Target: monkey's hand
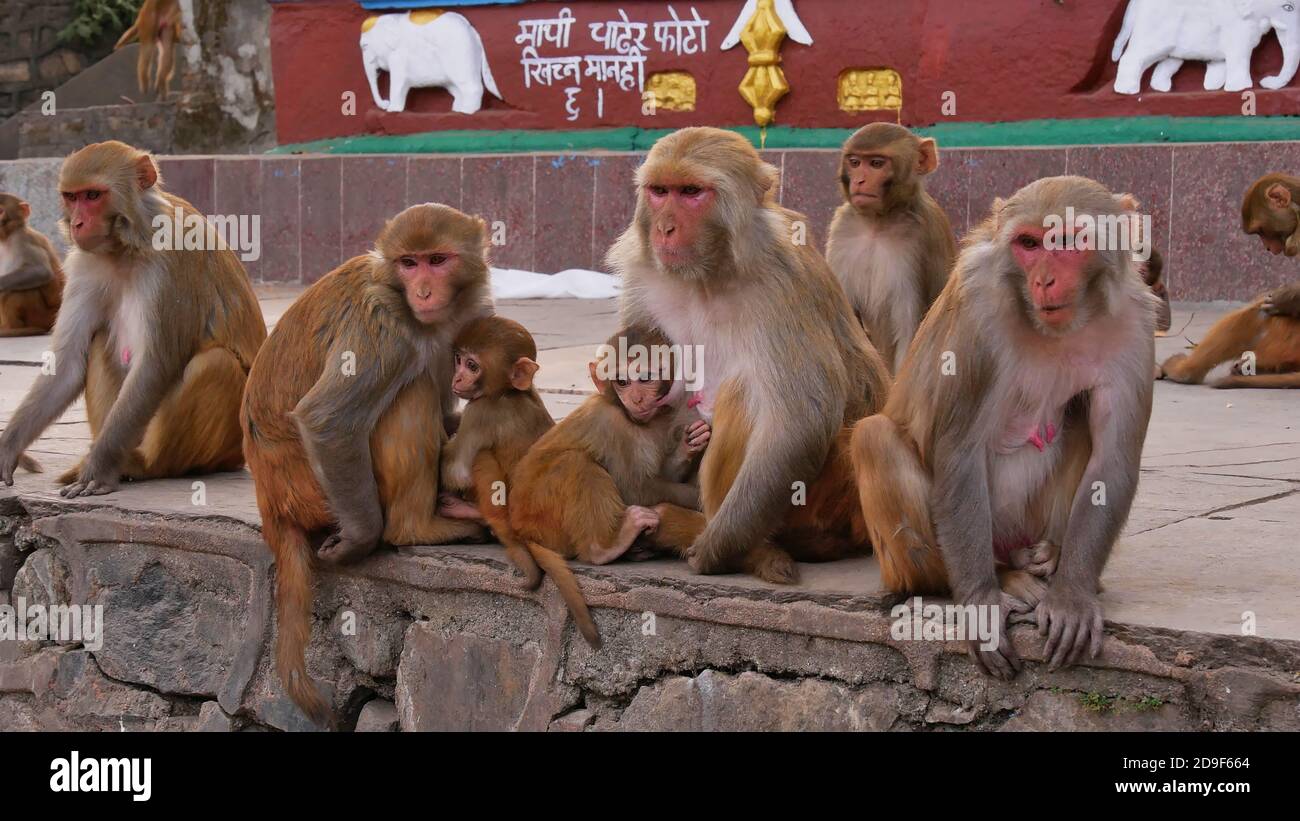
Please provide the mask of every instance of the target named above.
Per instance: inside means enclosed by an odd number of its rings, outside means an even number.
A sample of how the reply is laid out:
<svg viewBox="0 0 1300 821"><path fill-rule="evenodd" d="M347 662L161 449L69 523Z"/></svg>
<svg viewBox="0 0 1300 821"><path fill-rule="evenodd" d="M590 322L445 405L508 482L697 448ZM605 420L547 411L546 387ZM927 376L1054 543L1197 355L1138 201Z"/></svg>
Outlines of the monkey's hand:
<svg viewBox="0 0 1300 821"><path fill-rule="evenodd" d="M117 491L120 483L121 469L115 464L105 465L102 458L97 458L93 450L82 467L75 481L60 489L60 495L67 499L82 496L101 495Z"/></svg>
<svg viewBox="0 0 1300 821"><path fill-rule="evenodd" d="M703 420L698 420L687 427L684 434L684 444L687 453L692 455L697 454L705 450L711 436L711 426Z"/></svg>
<svg viewBox="0 0 1300 821"><path fill-rule="evenodd" d="M998 626L997 633L997 646L993 648L988 647L986 641L976 638L968 641L968 650L978 665L985 674L1003 680L1011 680L1021 670L1021 661L1008 636L1008 618L1014 608L1014 603L1007 601L1013 597L1004 595L999 587L994 585L991 589L976 593L962 604L985 608L993 608L992 612L996 614Z"/></svg>
<svg viewBox="0 0 1300 821"><path fill-rule="evenodd" d="M7 486L12 486L14 482L14 474L22 455L21 451L6 442L0 449L0 480Z"/></svg>
<svg viewBox="0 0 1300 821"><path fill-rule="evenodd" d="M1043 650L1052 671L1065 664L1074 664L1082 658L1085 651L1094 658L1100 654L1104 633L1104 623L1101 606L1097 594L1075 585L1058 582L1051 585L1036 611L1039 634L1048 636Z"/></svg>
<svg viewBox="0 0 1300 821"><path fill-rule="evenodd" d="M1286 316L1300 318L1300 285L1295 285L1278 289L1269 294L1261 306L1261 310L1266 314L1272 316Z"/></svg>

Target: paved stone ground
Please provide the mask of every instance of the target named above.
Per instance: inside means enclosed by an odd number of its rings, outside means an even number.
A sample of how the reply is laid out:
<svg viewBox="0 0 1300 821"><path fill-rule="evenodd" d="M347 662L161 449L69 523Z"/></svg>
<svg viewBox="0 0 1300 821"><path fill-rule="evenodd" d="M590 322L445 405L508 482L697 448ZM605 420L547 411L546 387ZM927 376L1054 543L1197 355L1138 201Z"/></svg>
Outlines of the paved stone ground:
<svg viewBox="0 0 1300 821"><path fill-rule="evenodd" d="M1243 614L1253 612L1258 636L1300 640L1300 540L1300 391L1224 391L1160 382L1143 460L1141 485L1132 515L1106 573L1104 598L1108 620L1134 625L1240 636ZM593 346L616 331L617 313L613 301L538 300L500 303L498 310L530 327L542 348L539 381L549 409L559 418L573 408L588 389L585 367ZM244 472L205 477L206 507L193 504L193 480L171 480L128 486L116 494L85 503L88 507L110 506L177 517L216 516L257 524L249 475ZM56 499L53 478L87 449L89 431L79 402L30 449L46 468L45 475L20 474L14 490L0 490L0 496L16 493L31 501ZM813 594L868 595L878 590L878 570L870 558L803 567L803 582L785 595ZM5 422L30 385L48 341L39 337L0 340L0 416ZM1161 359L1200 337L1227 305L1175 305L1173 336L1156 341ZM606 568L612 574L629 577L652 575L682 583L695 579L681 562L656 561ZM274 324L297 292L281 288L261 290L267 322ZM709 578L710 585L744 589L765 586L747 576ZM469 547L469 552L494 552L493 547Z"/></svg>

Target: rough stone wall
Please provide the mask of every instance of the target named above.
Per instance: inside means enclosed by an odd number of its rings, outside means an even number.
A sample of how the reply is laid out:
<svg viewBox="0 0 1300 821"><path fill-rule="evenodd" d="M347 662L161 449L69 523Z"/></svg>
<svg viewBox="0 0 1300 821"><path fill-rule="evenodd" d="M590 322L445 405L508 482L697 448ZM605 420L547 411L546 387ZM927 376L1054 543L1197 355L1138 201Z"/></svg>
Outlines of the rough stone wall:
<svg viewBox="0 0 1300 821"><path fill-rule="evenodd" d="M5 21L0 33L0 120L7 118L26 106L38 100L42 92L56 87L98 57L81 54L60 44L56 35L73 19L73 0L0 0L0 20Z"/></svg>
<svg viewBox="0 0 1300 821"><path fill-rule="evenodd" d="M652 563L637 571L578 568L606 645L593 653L577 635L553 586L525 593L495 546L387 550L358 567L324 573L318 581L309 669L330 695L342 730L758 730L1199 730L1300 729L1300 646L1296 642L1222 637L1113 625L1103 655L1094 664L1052 673L1039 663L1042 642L1029 626L1011 633L1027 669L1011 683L989 681L978 672L958 643L898 641L890 637L888 607L876 598L766 590L656 574ZM74 644L0 642L0 730L66 729L217 730L310 729L304 718L282 694L273 672L273 564L256 530L225 519L183 521L117 511L10 499L0 501L0 602L103 604L105 635L98 651Z"/></svg>

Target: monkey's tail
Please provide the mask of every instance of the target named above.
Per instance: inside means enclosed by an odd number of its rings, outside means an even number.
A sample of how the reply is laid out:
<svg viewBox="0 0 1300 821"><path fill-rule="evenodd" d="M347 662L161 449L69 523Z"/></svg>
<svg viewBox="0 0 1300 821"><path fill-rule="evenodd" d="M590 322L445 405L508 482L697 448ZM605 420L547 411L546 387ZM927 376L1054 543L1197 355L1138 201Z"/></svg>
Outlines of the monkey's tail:
<svg viewBox="0 0 1300 821"><path fill-rule="evenodd" d="M1129 0L1124 16L1122 25L1112 48L1111 56L1112 62L1118 62L1124 49L1131 37L1134 27L1135 8L1138 4L1136 0Z"/></svg>
<svg viewBox="0 0 1300 821"><path fill-rule="evenodd" d="M19 458L18 465L31 473L43 473L43 467L34 459L26 454L22 454Z"/></svg>
<svg viewBox="0 0 1300 821"><path fill-rule="evenodd" d="M278 628L276 648L277 667L284 690L311 720L322 727L328 724L331 710L307 673L305 651L310 637L313 590L311 552L306 533L300 528L282 519L272 516L263 518L263 535L276 557L276 597Z"/></svg>
<svg viewBox="0 0 1300 821"><path fill-rule="evenodd" d="M138 19L122 35L114 47L114 51L118 50L139 37L139 23Z"/></svg>
<svg viewBox="0 0 1300 821"><path fill-rule="evenodd" d="M542 570L526 545L507 529L492 526L492 530L505 548L507 555L511 562L524 576L520 586L527 590L535 590L541 585L543 575Z"/></svg>
<svg viewBox="0 0 1300 821"><path fill-rule="evenodd" d="M504 507L498 507L489 503L480 508L485 521L506 550L507 557L525 578L520 586L527 590L535 590L542 583L542 571L526 546L510 526Z"/></svg>
<svg viewBox="0 0 1300 821"><path fill-rule="evenodd" d="M565 601L579 631L593 649L601 649L602 642L595 624L577 581L565 559L556 553L535 542L525 540L528 551L536 562L542 567L556 585Z"/></svg>

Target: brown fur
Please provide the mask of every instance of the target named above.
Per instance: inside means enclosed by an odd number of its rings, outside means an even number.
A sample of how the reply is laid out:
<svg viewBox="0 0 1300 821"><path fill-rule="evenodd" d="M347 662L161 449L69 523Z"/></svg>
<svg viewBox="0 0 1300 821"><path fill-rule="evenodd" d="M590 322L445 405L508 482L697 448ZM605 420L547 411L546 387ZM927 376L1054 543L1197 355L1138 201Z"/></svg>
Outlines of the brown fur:
<svg viewBox="0 0 1300 821"><path fill-rule="evenodd" d="M1242 208L1242 229L1244 233L1282 241L1287 256L1294 256L1300 252L1300 221L1291 205L1300 201L1300 178L1283 173L1271 173L1260 178L1251 185L1243 197Z"/></svg>
<svg viewBox="0 0 1300 821"><path fill-rule="evenodd" d="M1232 373L1215 381L1212 386L1219 388L1287 388L1300 387L1300 315L1270 314L1263 309L1269 295L1263 295L1248 305L1224 316L1210 328L1204 339L1189 353L1176 354L1165 360L1161 367L1162 377L1185 384L1197 384L1203 381L1208 372L1223 362L1240 359L1248 351L1255 355L1255 373L1250 375L1240 373L1240 362ZM1293 287L1300 294L1300 286Z"/></svg>
<svg viewBox="0 0 1300 821"><path fill-rule="evenodd" d="M638 206L632 223L609 252L609 264L624 277L622 312L625 323L661 326L675 344L700 346L704 360L703 412L712 414L713 434L700 469L701 498L708 526L690 550L689 559L696 572L713 573L744 569L772 582L789 583L798 577L789 549L808 557L832 557L807 546L823 538L852 554L866 549L852 504L844 504L843 454L832 450L844 440L843 427L880 408L889 386L888 371L853 315L844 291L814 246L794 244L792 226L805 217L774 204L776 173L740 135L709 128L687 128L659 140L637 174ZM667 265L653 246L670 219L650 205L648 187L688 183L716 192L713 207L700 218L700 237L686 263ZM807 489L807 506L795 504L797 482Z"/></svg>
<svg viewBox="0 0 1300 821"><path fill-rule="evenodd" d="M104 240L87 251L69 221L72 207L65 201L62 226L73 246L64 264L68 279L54 331L55 373L40 375L0 441L0 473L8 481L13 460L83 391L92 430L92 449L77 467L60 476L65 497L112 492L122 476L141 479L234 469L242 464L237 408L248 369L266 335L259 307L238 257L227 248L157 251L152 246L152 217L161 214L171 218L174 208L195 215L191 204L164 191L152 157L130 146L113 141L91 145L71 155L63 165L58 186L65 196L91 189L102 193L101 209L90 226Z"/></svg>
<svg viewBox="0 0 1300 821"><path fill-rule="evenodd" d="M1072 325L1048 333L1030 320L1023 271L1009 248L1021 225L1042 225L1046 214L1061 214L1068 204L1083 214L1119 214L1132 210L1132 198L1116 197L1089 179L1063 177L1040 180L994 206L992 215L968 237L951 279L924 321L884 411L857 423L851 445L861 502L887 590L905 594L952 593L959 602L989 605L1038 610L1040 623L1073 623L1054 663L1100 647L1100 609L1095 600L1100 572L1129 510L1137 483L1139 458L1151 407L1150 369L1156 299L1137 277L1129 250L1096 250L1084 265ZM1059 549L1061 566L1049 585L1009 563L1009 555L1042 539ZM1005 635L1000 650L975 653L987 671L1007 677L1018 662ZM1023 425L1030 421L1037 430L1044 416L1056 431L1039 453L1026 438ZM1105 507L1087 502L1095 481L1103 481L1108 493ZM1096 375L1062 365L1070 361L1095 363Z"/></svg>
<svg viewBox="0 0 1300 821"><path fill-rule="evenodd" d="M699 512L669 501L684 490L663 477L676 452L677 440L673 413L662 412L647 422L633 421L611 385L597 381L598 392L540 438L511 473L510 524L563 592L581 632L593 647L600 647L599 635L573 578L562 560L553 560L545 554L599 564L614 560L627 551L643 531L649 530L645 539L653 549L682 555L704 527L704 518ZM659 344L635 328L620 332L632 344ZM651 530L637 525L638 519L659 519ZM617 348L617 335L609 344Z"/></svg>
<svg viewBox="0 0 1300 821"><path fill-rule="evenodd" d="M48 238L28 225L30 206L16 196L0 192L0 247L6 252L0 255L14 261L14 272L26 269L30 272L41 271L44 282L37 286L0 290L0 337L24 336L48 333L52 328L61 304L65 278L57 252Z"/></svg>
<svg viewBox="0 0 1300 821"><path fill-rule="evenodd" d="M312 533L339 525L340 533L327 539L317 556L331 562L355 560L369 553L380 540L393 545L436 544L482 537L479 524L436 517L440 452L446 437L442 421L453 405L447 387L452 340L463 324L489 311L483 222L440 204L410 207L388 223L377 243L379 251L347 261L309 288L284 314L253 366L241 413L245 451L254 480L264 537L277 558L277 663L284 689L311 719L323 724L330 709L307 675L304 654L311 628ZM417 321L397 269L398 258L437 251L459 253L440 312L427 325ZM352 374L343 367L349 361L356 363Z"/></svg>
<svg viewBox="0 0 1300 821"><path fill-rule="evenodd" d="M840 187L846 202L837 209L831 224L826 249L826 260L844 287L854 311L887 365L896 373L919 324L945 285L957 251L947 214L925 190L923 178L939 167L938 147L933 139L918 137L904 127L888 123L872 123L858 130L843 145L840 168ZM850 201L852 176L864 173L881 182L873 190L880 199L859 206ZM875 158L888 163L878 173L866 164Z"/></svg>
<svg viewBox="0 0 1300 821"><path fill-rule="evenodd" d="M531 381L537 369L535 340L521 324L499 316L481 318L467 327L454 342L459 355L473 356L482 369L472 386L482 392L466 404L457 433L442 454L444 485L450 489L468 491L468 498L476 502L479 514L505 548L508 557L524 576L524 589L536 589L542 582L541 567L555 567L556 582L584 636L594 643L598 641L586 606L567 566L548 561L551 557L534 555L538 551L516 535L509 522L509 478L527 450L555 424Z"/></svg>
<svg viewBox="0 0 1300 821"><path fill-rule="evenodd" d="M156 93L159 99L164 99L168 96L175 69L175 49L182 33L182 16L178 0L145 0L132 26L123 33L113 49L118 50L138 38L140 45L137 66L138 86L141 94Z"/></svg>

